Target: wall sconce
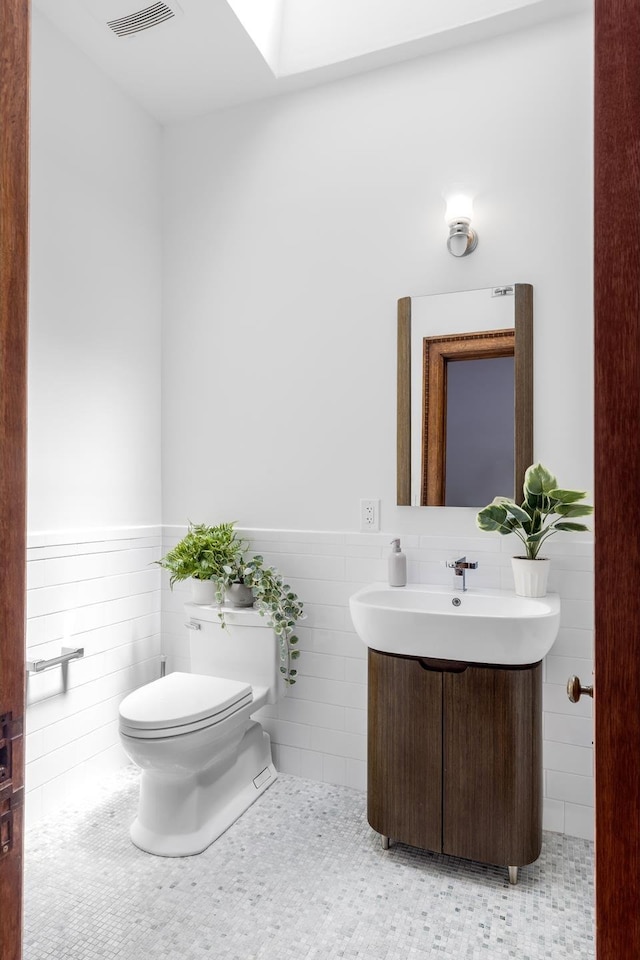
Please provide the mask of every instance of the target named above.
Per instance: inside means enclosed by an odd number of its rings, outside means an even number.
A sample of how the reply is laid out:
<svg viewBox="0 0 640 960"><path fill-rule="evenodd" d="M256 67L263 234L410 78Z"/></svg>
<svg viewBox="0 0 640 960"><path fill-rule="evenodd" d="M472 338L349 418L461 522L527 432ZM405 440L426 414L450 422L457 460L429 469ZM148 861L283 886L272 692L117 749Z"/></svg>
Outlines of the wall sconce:
<svg viewBox="0 0 640 960"><path fill-rule="evenodd" d="M454 257L463 257L473 252L477 245L478 240L476 232L471 228L472 212L472 200L464 195L459 194L448 196L445 219L449 228L449 235L447 241L447 248Z"/></svg>

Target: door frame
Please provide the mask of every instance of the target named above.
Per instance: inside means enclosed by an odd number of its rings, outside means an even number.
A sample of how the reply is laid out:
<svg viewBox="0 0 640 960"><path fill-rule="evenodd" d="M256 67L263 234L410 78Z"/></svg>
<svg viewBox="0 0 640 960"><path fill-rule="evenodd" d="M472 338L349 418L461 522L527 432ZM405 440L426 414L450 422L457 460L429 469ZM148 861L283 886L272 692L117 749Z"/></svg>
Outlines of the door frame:
<svg viewBox="0 0 640 960"><path fill-rule="evenodd" d="M640 570L640 538L630 533L635 487L640 476L640 197L640 8L636 0L595 0L595 465L595 496L597 527L595 558L596 782L596 960L635 960L640 954L640 710L636 701L640 684L640 592L631 577ZM0 132L0 431L0 521L5 559L0 595L0 712L24 716L24 611L25 567L28 127L30 0L1 0L0 11ZM1 960L21 960L22 841L21 810L17 811L14 849L0 860L0 902L2 906ZM13 789L22 787L22 737L15 736Z"/></svg>
<svg viewBox="0 0 640 960"><path fill-rule="evenodd" d="M26 452L28 237L29 82L30 0L0 0L0 234L0 531L2 535L3 563L0 585L0 720L4 721L0 729L0 803L2 839L0 850L1 960L20 960L22 916L24 756L23 724L25 699Z"/></svg>
<svg viewBox="0 0 640 960"><path fill-rule="evenodd" d="M633 501L640 474L640 178L640 4L635 0L595 0L595 194L594 198L595 418L595 634L596 930L597 960L634 960L640 956L640 715L638 700L640 688L640 588L634 579L640 570L640 537L633 532Z"/></svg>

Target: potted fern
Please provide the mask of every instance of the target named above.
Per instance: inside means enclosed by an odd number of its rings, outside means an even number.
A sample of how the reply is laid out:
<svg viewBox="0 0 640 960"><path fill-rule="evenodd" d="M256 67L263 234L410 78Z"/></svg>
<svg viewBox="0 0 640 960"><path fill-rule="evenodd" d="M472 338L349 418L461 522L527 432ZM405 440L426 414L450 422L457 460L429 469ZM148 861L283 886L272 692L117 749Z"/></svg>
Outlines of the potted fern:
<svg viewBox="0 0 640 960"><path fill-rule="evenodd" d="M531 597L545 597L550 563L549 559L539 556L541 548L548 538L558 532L573 532L588 531L588 527L581 523L574 522L575 518L591 515L594 509L591 505L580 503L587 495L585 491L568 490L560 488L556 479L542 464L538 463L527 468L523 485L524 499L520 507L511 498L497 497L477 514L476 522L480 530L498 533L502 535L514 534L524 543L525 555L512 558L516 594Z"/></svg>
<svg viewBox="0 0 640 960"><path fill-rule="evenodd" d="M208 604L215 602L216 586L225 566L236 563L247 544L236 536L233 523L224 523L213 526L189 523L187 534L160 560L155 562L170 573L170 584L171 590L176 582L191 579L192 599L195 603Z"/></svg>

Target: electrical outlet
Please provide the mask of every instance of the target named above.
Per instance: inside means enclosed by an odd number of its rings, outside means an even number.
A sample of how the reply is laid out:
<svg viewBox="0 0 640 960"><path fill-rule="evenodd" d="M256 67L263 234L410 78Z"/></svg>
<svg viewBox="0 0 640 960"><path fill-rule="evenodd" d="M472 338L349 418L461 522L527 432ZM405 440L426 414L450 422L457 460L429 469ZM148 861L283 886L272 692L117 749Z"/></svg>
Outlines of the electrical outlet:
<svg viewBox="0 0 640 960"><path fill-rule="evenodd" d="M380 499L362 499L360 502L360 528L362 532L371 532L380 530Z"/></svg>

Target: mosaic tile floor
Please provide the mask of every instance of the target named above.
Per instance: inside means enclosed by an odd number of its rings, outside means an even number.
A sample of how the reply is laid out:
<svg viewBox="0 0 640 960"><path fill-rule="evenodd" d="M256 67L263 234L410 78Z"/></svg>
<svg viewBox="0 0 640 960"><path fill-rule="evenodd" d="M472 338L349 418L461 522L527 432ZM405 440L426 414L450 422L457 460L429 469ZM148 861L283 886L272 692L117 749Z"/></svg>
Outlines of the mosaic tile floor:
<svg viewBox="0 0 640 960"><path fill-rule="evenodd" d="M586 841L546 832L540 861L521 870L518 886L509 886L506 871L395 845L386 852L366 823L364 795L353 790L282 775L229 831L197 858L159 859L141 852L128 839L128 826L136 812L138 771L127 767L95 798L93 807L69 812L64 819L40 821L26 838L25 960L141 960L335 960L423 960L428 957L461 960L556 960L593 958L592 914L593 892L592 845Z"/></svg>

